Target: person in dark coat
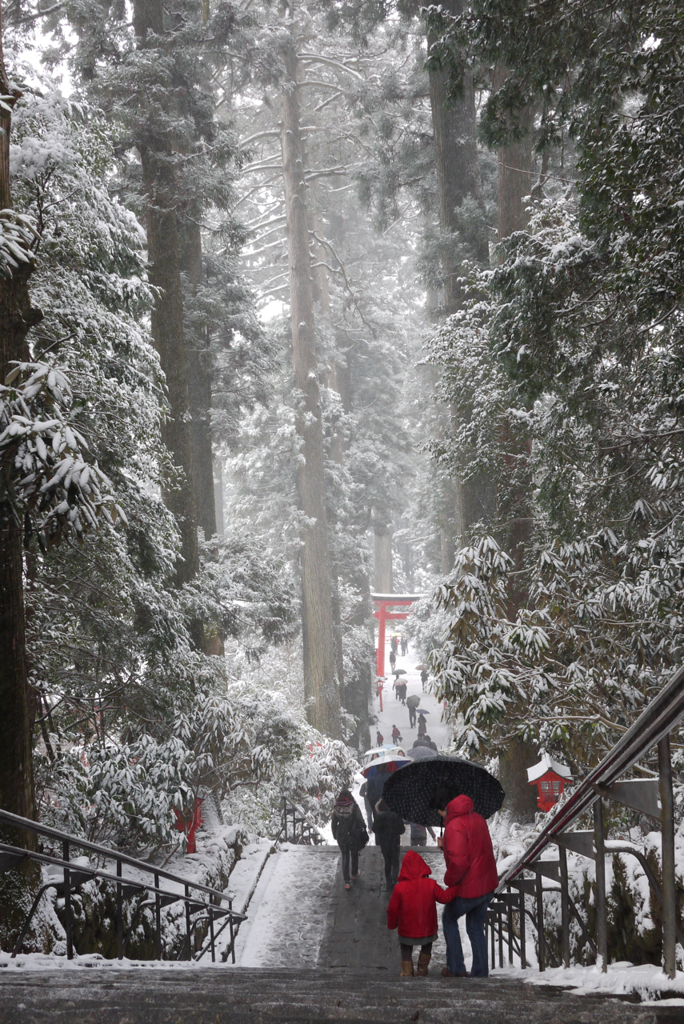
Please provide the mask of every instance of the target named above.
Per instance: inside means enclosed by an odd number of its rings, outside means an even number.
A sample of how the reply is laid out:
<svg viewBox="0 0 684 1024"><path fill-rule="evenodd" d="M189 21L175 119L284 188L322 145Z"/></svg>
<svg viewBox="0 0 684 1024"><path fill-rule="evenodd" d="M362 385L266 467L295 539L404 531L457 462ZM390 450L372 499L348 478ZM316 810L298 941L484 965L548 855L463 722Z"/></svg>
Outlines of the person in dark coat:
<svg viewBox="0 0 684 1024"><path fill-rule="evenodd" d="M422 669L420 675L422 687L423 691L425 691L425 685L428 679L428 673L426 669Z"/></svg>
<svg viewBox="0 0 684 1024"><path fill-rule="evenodd" d="M428 967L431 957L432 944L437 938L438 922L435 901L449 905L456 895L455 890L451 888L444 890L435 880L430 878L431 870L422 857L411 849L404 855L398 880L388 906L387 915L388 929L398 928L402 965L401 976L414 976L413 947L418 944L421 948L416 974L424 976L428 974Z"/></svg>
<svg viewBox="0 0 684 1024"><path fill-rule="evenodd" d="M346 889L351 889L351 880L359 876L359 868L358 864L359 854L368 841L368 835L361 811L348 790L343 790L338 796L332 815L331 826L333 837L338 844L342 855L342 869Z"/></svg>
<svg viewBox="0 0 684 1024"><path fill-rule="evenodd" d="M475 811L472 799L464 794L449 801L446 793L436 794L434 803L441 817L445 818L445 833L437 842L445 856L446 869L444 882L455 890L455 898L444 913L442 925L447 948L447 965L441 973L448 977L462 977L466 975L458 922L458 918L464 915L473 955L470 977L488 977L488 959L484 925L487 908L498 885L498 874L491 839L486 820Z"/></svg>
<svg viewBox="0 0 684 1024"><path fill-rule="evenodd" d="M391 651L389 655L389 661L391 670L394 671L396 667L396 654Z"/></svg>
<svg viewBox="0 0 684 1024"><path fill-rule="evenodd" d="M373 806L370 801L367 794L367 780L360 786L359 795L364 799L364 803L366 814L367 826L369 833L372 829L373 823Z"/></svg>
<svg viewBox="0 0 684 1024"><path fill-rule="evenodd" d="M383 745L384 741L384 737L383 736L379 730L376 730L376 745L379 746Z"/></svg>
<svg viewBox="0 0 684 1024"><path fill-rule="evenodd" d="M380 846L384 860L386 885L389 891L398 880L400 855L400 837L405 831L405 826L401 816L392 811L381 797L375 806L375 819L373 828L376 838L376 844Z"/></svg>
<svg viewBox="0 0 684 1024"><path fill-rule="evenodd" d="M406 638L402 636L400 641L401 651L402 657L406 657L408 650L408 642Z"/></svg>
<svg viewBox="0 0 684 1024"><path fill-rule="evenodd" d="M382 798L385 783L389 777L389 772L382 770L376 770L367 777L366 796L374 810L376 803Z"/></svg>
<svg viewBox="0 0 684 1024"><path fill-rule="evenodd" d="M436 838L434 831L431 827L412 822L410 825L410 846L426 847L427 843L427 839L428 831L434 842Z"/></svg>
<svg viewBox="0 0 684 1024"><path fill-rule="evenodd" d="M424 714L419 716L420 719L418 723L418 737L422 737L424 738L427 732Z"/></svg>

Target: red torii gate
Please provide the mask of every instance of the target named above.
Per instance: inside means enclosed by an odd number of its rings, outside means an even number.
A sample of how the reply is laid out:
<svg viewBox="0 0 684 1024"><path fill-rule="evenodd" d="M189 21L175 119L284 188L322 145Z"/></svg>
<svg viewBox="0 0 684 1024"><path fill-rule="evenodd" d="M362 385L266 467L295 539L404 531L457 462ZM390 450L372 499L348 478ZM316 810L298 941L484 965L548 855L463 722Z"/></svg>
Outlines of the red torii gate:
<svg viewBox="0 0 684 1024"><path fill-rule="evenodd" d="M371 593L371 598L377 608L373 613L374 617L378 619L378 637L376 666L377 676L384 677L385 655L386 622L390 620L402 620L408 618L409 610L398 612L389 612L387 608L404 607L410 608L412 603L421 599L425 595L419 594L399 594L395 595L387 594Z"/></svg>

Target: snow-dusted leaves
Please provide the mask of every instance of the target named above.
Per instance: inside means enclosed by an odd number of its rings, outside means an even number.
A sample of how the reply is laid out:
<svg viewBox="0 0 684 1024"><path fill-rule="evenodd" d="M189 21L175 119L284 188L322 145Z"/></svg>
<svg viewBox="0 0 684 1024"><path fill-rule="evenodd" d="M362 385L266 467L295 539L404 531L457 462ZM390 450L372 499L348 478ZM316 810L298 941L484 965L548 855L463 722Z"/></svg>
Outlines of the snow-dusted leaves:
<svg viewBox="0 0 684 1024"><path fill-rule="evenodd" d="M31 528L44 546L57 543L68 533L79 537L88 529L96 526L101 514L111 525L118 516L126 517L112 495L110 482L94 461L87 457L88 445L71 421L73 398L68 380L59 369L46 363L17 363L8 376L7 384L0 386L0 459L10 498L18 518L30 517Z"/></svg>

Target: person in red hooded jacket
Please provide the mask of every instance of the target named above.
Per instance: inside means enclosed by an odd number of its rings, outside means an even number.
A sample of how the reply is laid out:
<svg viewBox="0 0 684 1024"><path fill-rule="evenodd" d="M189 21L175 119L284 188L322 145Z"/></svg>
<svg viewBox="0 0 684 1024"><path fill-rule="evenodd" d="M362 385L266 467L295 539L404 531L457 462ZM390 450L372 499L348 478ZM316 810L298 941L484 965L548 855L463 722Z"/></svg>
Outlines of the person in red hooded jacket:
<svg viewBox="0 0 684 1024"><path fill-rule="evenodd" d="M413 946L421 946L416 974L426 976L431 957L432 944L437 938L438 921L435 901L446 904L456 896L455 888L444 889L430 876L432 871L422 857L410 849L403 858L400 873L387 909L387 920L390 931L398 927L402 966L401 976L413 976Z"/></svg>
<svg viewBox="0 0 684 1024"><path fill-rule="evenodd" d="M465 915L467 933L471 944L473 957L470 977L488 977L488 962L484 923L488 905L498 884L498 874L488 827L484 818L474 810L473 802L469 796L461 795L452 800L448 800L448 794L440 793L435 798L434 805L445 820L445 835L438 840L446 862L445 884L455 889L456 898L447 905L443 914L442 925L447 948L447 965L441 973L447 977L466 977L466 973L458 923L459 917Z"/></svg>

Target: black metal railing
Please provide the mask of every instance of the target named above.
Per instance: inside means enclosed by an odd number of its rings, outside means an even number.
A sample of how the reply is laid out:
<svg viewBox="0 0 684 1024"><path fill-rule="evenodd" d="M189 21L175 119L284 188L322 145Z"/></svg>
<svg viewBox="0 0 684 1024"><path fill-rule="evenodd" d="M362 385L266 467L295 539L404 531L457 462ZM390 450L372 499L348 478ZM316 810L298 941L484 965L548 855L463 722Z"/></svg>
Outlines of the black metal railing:
<svg viewBox="0 0 684 1024"><path fill-rule="evenodd" d="M32 920L46 891L53 889L64 902L64 922L67 958L72 960L74 953L74 918L72 898L89 880L100 879L116 886L116 926L118 959L123 958L127 942L143 912L148 909L154 912L156 960L163 960L162 910L174 903L183 903L185 914L185 937L177 959L193 959L193 939L200 924L208 923L208 937L194 956L199 961L209 949L214 963L218 936L228 927L230 940L226 953L235 961L235 925L246 919L246 915L232 911L232 897L218 890L128 855L0 809L0 821L14 830L21 829L61 844L62 857L0 842L0 872L15 870L29 860L61 869L61 877L51 879L41 886L23 923L12 953L13 958L21 951ZM114 871L94 865L73 864L72 857L74 850L81 850L113 863ZM124 901L140 896L128 928L124 928ZM143 875L143 879L124 876L124 865ZM182 887L182 892L174 891L163 884L169 882Z"/></svg>
<svg viewBox="0 0 684 1024"><path fill-rule="evenodd" d="M502 879L486 916L493 965L498 947L499 966L504 967L504 944L510 965L517 955L523 968L527 966L525 921L530 920L536 930L538 967L542 972L548 963L561 965L546 941L544 927L544 893L560 894L561 914L560 959L565 967L570 967L570 931L572 918L578 923L582 945L589 944L605 971L609 962L605 862L606 855L629 854L639 859L662 910L662 959L664 972L673 979L676 969L675 944L683 938L678 912L675 881L674 809L669 736L684 716L684 668L679 669L637 720L563 804L547 826ZM662 886L642 852L621 842L606 842L603 815L603 800L611 800L660 820L662 832ZM593 937L569 893L567 857L568 849L596 861L596 929ZM655 745L658 750L658 778L621 780ZM593 830L567 831L580 816L592 809ZM541 859L542 854L553 844L558 848L558 859ZM532 906L527 906L527 896L532 897Z"/></svg>
<svg viewBox="0 0 684 1024"><path fill-rule="evenodd" d="M325 839L315 824L308 819L305 812L302 808L287 797L282 796L281 825L276 840L301 845L321 845L325 843Z"/></svg>

